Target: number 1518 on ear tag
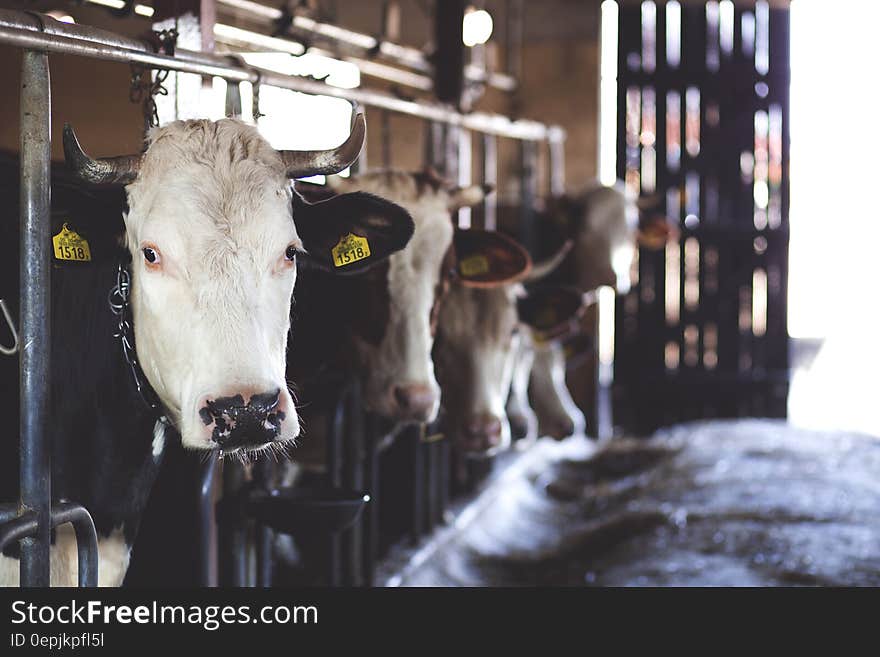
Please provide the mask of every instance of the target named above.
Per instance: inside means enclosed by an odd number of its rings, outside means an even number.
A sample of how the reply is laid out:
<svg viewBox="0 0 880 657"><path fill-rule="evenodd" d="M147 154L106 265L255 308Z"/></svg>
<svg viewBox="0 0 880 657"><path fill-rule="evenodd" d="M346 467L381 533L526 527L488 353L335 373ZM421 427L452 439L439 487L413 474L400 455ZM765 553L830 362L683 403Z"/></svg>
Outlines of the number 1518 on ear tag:
<svg viewBox="0 0 880 657"><path fill-rule="evenodd" d="M349 233L348 235L341 237L339 242L331 251L335 268L339 268L367 258L371 255L369 245L366 238Z"/></svg>
<svg viewBox="0 0 880 657"><path fill-rule="evenodd" d="M68 224L64 223L61 231L53 237L53 248L55 258L59 260L87 262L91 262L91 255L88 241L70 228Z"/></svg>

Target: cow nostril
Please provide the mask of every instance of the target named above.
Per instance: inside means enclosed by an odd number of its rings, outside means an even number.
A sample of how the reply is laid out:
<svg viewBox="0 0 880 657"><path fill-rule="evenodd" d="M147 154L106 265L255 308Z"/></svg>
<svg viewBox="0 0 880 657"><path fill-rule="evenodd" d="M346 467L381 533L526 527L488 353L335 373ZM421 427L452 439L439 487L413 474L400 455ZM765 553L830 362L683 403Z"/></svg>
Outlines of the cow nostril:
<svg viewBox="0 0 880 657"><path fill-rule="evenodd" d="M431 408L434 404L436 398L434 393L428 385L420 384L411 384L409 385L394 386L393 391L394 398L401 411L414 413L421 412Z"/></svg>
<svg viewBox="0 0 880 657"><path fill-rule="evenodd" d="M403 409L406 410L410 407L410 397L407 389L403 387L395 386L393 390L394 397L399 406Z"/></svg>
<svg viewBox="0 0 880 657"><path fill-rule="evenodd" d="M493 416L480 416L472 419L469 423L467 428L469 433L475 437L482 437L496 439L501 437L502 430L501 420Z"/></svg>
<svg viewBox="0 0 880 657"><path fill-rule="evenodd" d="M280 389L276 389L266 393L252 395L247 406L256 412L262 412L269 414L277 408L280 400Z"/></svg>

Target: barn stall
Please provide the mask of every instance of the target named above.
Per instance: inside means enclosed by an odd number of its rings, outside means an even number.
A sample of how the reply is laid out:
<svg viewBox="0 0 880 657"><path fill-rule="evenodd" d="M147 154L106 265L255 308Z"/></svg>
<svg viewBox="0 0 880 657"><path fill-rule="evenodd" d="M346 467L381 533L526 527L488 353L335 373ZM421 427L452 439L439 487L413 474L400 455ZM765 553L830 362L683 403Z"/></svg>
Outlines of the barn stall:
<svg viewBox="0 0 880 657"><path fill-rule="evenodd" d="M75 447L59 447L51 396L59 396L52 342L83 314L52 299L51 282L63 268L86 267L92 256L65 257L57 240L82 249L76 193L64 191L80 185L61 125L70 123L93 156L141 152L145 133L178 120L241 118L278 149L329 149L357 133L357 114L365 115L369 135L357 161L339 170L357 180L377 171L416 171L451 188L482 187L479 202L449 209L462 236L482 230L514 237L534 271L558 265L544 280L531 282L526 265L503 281L512 291L520 332L503 346L513 374L489 369L506 387L487 450L464 449L459 428L486 437L451 401L457 389L470 401L478 397L461 356L440 366L451 302L439 301L434 359L443 407L426 421L398 421L373 409L362 363L326 367L320 380L300 382L305 422L299 439L281 453L186 449L172 431L148 434L158 458L123 570L126 586L693 585L876 584L875 424L786 422L793 399L793 375L810 382L812 363L828 361L823 341L790 338L790 116L792 17L805 2L706 2L295 2L89 0L85 2L5 3L0 18L4 84L21 92L3 105L4 193L20 222L7 221L8 243L20 243L18 287L0 290L10 347L3 352L4 387L20 377L20 433L7 432L9 454L19 438L18 499L3 506L0 544L24 586L48 586L54 527L73 525L80 586L99 583L103 515L92 508L101 486L79 487L87 499L54 494L50 474L78 463ZM488 256L456 236L456 287L484 274ZM141 371L122 319L106 357L126 359L139 393L157 384ZM330 181L319 175L295 186L300 194L325 194ZM471 345L483 344L494 323L472 323ZM107 314L127 304L127 288L119 279ZM518 430L510 400L518 387L524 421ZM171 413L146 393L147 406L162 420ZM365 304L368 323L382 323L381 312ZM109 240L89 232L85 246ZM294 313L305 283L294 287ZM592 271L605 258L610 271Z"/></svg>

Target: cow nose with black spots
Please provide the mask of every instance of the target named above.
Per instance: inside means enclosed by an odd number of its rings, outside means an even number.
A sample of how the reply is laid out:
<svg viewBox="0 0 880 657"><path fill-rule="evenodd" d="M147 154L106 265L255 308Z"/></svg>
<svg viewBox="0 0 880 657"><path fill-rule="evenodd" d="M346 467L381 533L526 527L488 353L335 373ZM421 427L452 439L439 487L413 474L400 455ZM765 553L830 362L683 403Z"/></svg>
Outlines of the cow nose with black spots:
<svg viewBox="0 0 880 657"><path fill-rule="evenodd" d="M198 406L198 414L205 432L205 437L210 447L231 451L240 448L258 448L273 442L295 438L298 433L298 424L289 393L278 388L260 391L251 389L235 391L215 396L207 395L202 398Z"/></svg>

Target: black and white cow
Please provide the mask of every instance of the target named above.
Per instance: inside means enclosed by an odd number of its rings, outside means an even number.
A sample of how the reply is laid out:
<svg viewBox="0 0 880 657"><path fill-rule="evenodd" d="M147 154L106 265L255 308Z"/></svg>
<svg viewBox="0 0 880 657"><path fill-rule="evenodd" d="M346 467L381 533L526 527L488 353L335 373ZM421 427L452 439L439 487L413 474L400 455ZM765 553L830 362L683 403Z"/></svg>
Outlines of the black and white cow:
<svg viewBox="0 0 880 657"><path fill-rule="evenodd" d="M274 151L253 127L235 120L175 122L152 131L143 155L98 159L85 155L70 128L65 129L65 154L78 177L98 185L126 184L127 213L121 197L93 199L72 209L63 207L59 220L90 243L92 259L84 262L57 261L52 277L52 394L49 425L53 454L53 495L85 504L94 517L99 536L99 584L117 585L125 574L138 524L167 441L179 438L186 448L227 452L279 450L300 434L297 411L286 380L286 352L291 302L299 259L333 271L333 247L356 234L370 241L373 262L404 246L412 233L412 222L403 209L365 194L344 195L310 206L290 190L289 178L338 172L357 158L365 137L365 124L360 114L346 143L329 151ZM108 292L116 285L120 267L131 274L127 308L138 366L130 367L116 336L120 322L108 304ZM72 535L58 531L52 550L52 584L72 584L77 579ZM8 426L17 426L18 397L11 358L3 361L4 411ZM13 467L18 436L7 431L1 497L15 499L18 479ZM2 282L13 288L0 294L16 298L13 248L4 246ZM19 563L10 555L0 557L0 583L16 584ZM17 243L12 221L5 221L6 245ZM147 389L146 400L138 393L136 379Z"/></svg>

